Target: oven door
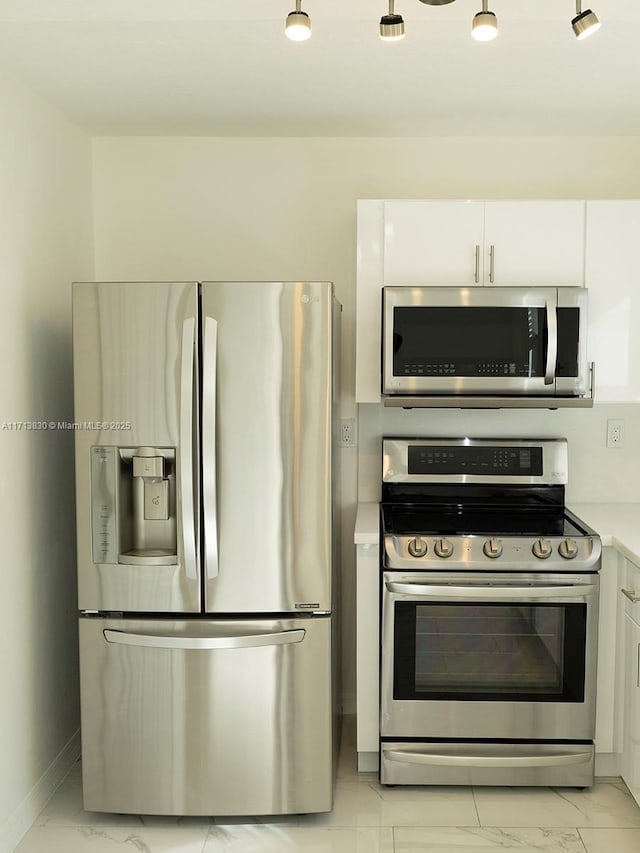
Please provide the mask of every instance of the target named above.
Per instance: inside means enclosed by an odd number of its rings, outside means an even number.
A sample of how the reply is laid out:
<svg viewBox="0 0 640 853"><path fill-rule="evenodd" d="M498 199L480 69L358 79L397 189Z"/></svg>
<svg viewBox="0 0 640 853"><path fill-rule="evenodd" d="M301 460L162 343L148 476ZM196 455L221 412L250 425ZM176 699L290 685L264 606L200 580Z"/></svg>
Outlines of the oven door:
<svg viewBox="0 0 640 853"><path fill-rule="evenodd" d="M575 575L384 572L383 581L381 697L381 734L383 738L466 738L471 739L590 740L594 738L598 600L598 574Z"/></svg>
<svg viewBox="0 0 640 853"><path fill-rule="evenodd" d="M524 288L386 287L383 296L383 394L432 395L580 396L586 393L586 291L582 288Z"/></svg>

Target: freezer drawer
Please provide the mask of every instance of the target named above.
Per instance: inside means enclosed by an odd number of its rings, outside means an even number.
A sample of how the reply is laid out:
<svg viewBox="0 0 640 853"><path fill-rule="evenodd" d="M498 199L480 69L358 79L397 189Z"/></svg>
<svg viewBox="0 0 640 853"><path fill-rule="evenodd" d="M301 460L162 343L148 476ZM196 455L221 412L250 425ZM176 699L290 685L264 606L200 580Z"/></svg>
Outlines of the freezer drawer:
<svg viewBox="0 0 640 853"><path fill-rule="evenodd" d="M130 620L87 617L80 619L83 791L86 810L122 813L181 815L262 815L329 811L332 805L333 774L331 676L331 617L267 620Z"/></svg>

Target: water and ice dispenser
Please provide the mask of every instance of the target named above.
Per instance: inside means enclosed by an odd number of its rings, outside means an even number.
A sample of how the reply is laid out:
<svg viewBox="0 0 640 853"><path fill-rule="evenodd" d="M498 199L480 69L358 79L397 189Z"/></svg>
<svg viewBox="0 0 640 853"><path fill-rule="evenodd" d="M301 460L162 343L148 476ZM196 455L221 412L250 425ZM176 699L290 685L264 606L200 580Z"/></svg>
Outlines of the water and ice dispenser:
<svg viewBox="0 0 640 853"><path fill-rule="evenodd" d="M177 564L176 484L175 448L94 446L91 450L92 536L93 561L97 564L172 565Z"/></svg>

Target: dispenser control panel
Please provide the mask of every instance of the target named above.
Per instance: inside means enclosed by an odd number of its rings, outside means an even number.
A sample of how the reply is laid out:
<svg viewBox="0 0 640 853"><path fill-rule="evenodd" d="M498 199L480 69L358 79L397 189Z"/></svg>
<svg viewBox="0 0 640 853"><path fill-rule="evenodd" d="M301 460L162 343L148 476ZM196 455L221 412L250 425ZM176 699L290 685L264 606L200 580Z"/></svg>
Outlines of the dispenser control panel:
<svg viewBox="0 0 640 853"><path fill-rule="evenodd" d="M111 446L93 446L91 450L91 465L92 495L91 508L92 530L92 556L94 564L118 564L118 554L116 520L116 448Z"/></svg>

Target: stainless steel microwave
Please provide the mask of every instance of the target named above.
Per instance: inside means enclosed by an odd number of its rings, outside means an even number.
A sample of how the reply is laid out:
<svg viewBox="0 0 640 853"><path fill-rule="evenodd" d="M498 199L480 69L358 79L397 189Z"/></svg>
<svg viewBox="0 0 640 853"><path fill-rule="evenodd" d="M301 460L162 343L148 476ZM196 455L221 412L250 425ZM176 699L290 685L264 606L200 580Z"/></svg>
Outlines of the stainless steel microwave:
<svg viewBox="0 0 640 853"><path fill-rule="evenodd" d="M383 292L382 356L382 390L385 395L425 396L429 395L580 398L589 392L589 365L587 361L586 339L588 294L586 289L577 287L425 287L384 287Z"/></svg>

